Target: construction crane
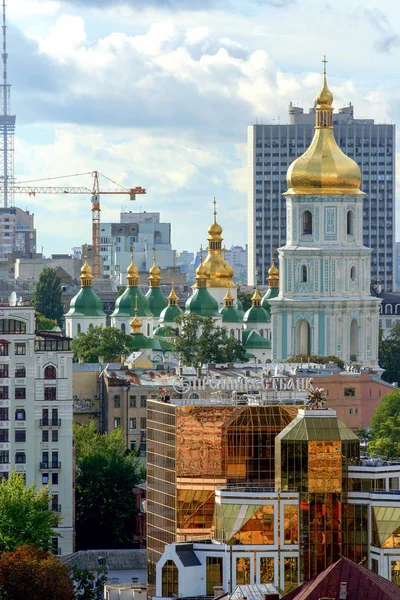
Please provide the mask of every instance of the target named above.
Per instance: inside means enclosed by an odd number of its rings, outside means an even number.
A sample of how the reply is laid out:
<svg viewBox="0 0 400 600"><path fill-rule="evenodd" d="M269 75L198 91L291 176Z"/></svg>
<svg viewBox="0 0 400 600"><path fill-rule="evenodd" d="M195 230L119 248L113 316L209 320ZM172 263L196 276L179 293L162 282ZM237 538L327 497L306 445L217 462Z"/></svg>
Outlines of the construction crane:
<svg viewBox="0 0 400 600"><path fill-rule="evenodd" d="M85 175L93 175L93 189L83 186L78 187L56 186L35 186L35 187L18 184L13 186L13 194L26 193L32 196L39 194L91 194L92 228L92 264L93 276L97 278L101 277L100 234L100 214L101 210L100 203L100 196L105 194L108 195L117 195L122 194L129 195L129 199L133 201L136 199L136 195L146 194L146 189L139 186L132 188L125 188L114 181L103 175L101 176L120 187L118 189L110 190L100 190L99 179L100 174L97 170L92 172L69 175L61 177L56 177L27 181L21 183L33 183L41 181L48 181L61 178ZM0 186L0 193L5 190Z"/></svg>

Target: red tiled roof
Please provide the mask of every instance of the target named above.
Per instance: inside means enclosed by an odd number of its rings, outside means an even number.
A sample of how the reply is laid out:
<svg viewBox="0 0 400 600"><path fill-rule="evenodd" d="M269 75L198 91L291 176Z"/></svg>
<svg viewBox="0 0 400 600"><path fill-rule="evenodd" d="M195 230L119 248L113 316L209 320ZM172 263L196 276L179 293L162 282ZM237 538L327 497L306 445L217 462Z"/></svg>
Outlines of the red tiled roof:
<svg viewBox="0 0 400 600"><path fill-rule="evenodd" d="M300 587L283 597L283 600L319 600L322 598L331 598L337 600L340 598L340 589L342 581L347 583L347 591L346 600L400 600L400 587L394 584L381 576L376 574L362 566L358 565L346 558L343 557L311 580L301 585Z"/></svg>

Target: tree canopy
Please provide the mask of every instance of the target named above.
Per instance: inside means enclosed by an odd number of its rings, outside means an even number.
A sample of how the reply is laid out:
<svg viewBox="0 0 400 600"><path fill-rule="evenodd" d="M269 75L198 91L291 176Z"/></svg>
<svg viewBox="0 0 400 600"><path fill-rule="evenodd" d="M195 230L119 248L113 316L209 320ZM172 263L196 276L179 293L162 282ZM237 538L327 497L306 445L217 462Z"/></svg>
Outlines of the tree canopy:
<svg viewBox="0 0 400 600"><path fill-rule="evenodd" d="M400 382L400 363L399 359L400 353L400 322L392 327L388 336L384 339L380 338L379 349L379 364L385 370L382 375L382 379L390 383L396 382Z"/></svg>
<svg viewBox="0 0 400 600"><path fill-rule="evenodd" d="M35 547L22 546L12 552L3 552L0 556L0 600L47 600L73 600L74 594L69 568L58 560L55 556Z"/></svg>
<svg viewBox="0 0 400 600"><path fill-rule="evenodd" d="M35 316L36 320L36 330L41 331L51 331L53 328L58 326L58 324L56 320L52 319L50 319L37 312Z"/></svg>
<svg viewBox="0 0 400 600"><path fill-rule="evenodd" d="M0 484L0 552L16 550L20 546L26 544L37 547L45 551L52 550L52 539L55 535L52 527L58 523L59 519L58 515L49 508L51 499L48 486L44 486L39 491L35 491L35 484L26 488L23 476L13 471L8 480L3 479Z"/></svg>
<svg viewBox="0 0 400 600"><path fill-rule="evenodd" d="M308 356L302 355L292 357L288 358L286 362L289 363L307 363L307 362L319 364L325 364L333 362L337 364L339 368L344 368L344 364L343 360L333 355L325 356L312 355Z"/></svg>
<svg viewBox="0 0 400 600"><path fill-rule="evenodd" d="M108 571L107 567L98 567L94 572L74 566L71 574L74 585L74 600L104 600L104 587L108 579Z"/></svg>
<svg viewBox="0 0 400 600"><path fill-rule="evenodd" d="M37 283L35 287L32 299L32 303L40 314L49 319L55 320L60 325L63 319L64 309L62 298L61 281L56 275L54 269L46 268L40 275Z"/></svg>
<svg viewBox="0 0 400 600"><path fill-rule="evenodd" d="M232 337L228 336L225 328L217 325L212 317L202 317L195 314L181 314L174 320L181 327L181 331L174 330L174 340L175 352L180 355L184 364L197 367L199 364L210 363L246 362L247 358L245 357L246 351L241 342Z"/></svg>
<svg viewBox="0 0 400 600"><path fill-rule="evenodd" d="M368 450L371 455L378 455L388 457L400 457L400 390L394 389L382 398L380 403L375 410L370 423L370 433L371 439L368 445Z"/></svg>
<svg viewBox="0 0 400 600"><path fill-rule="evenodd" d="M126 451L122 429L115 429L109 434L99 434L92 421L89 426L74 425L76 457L76 532L78 549L114 548L130 548L136 512L133 495L133 489L144 477L144 471L135 454Z"/></svg>
<svg viewBox="0 0 400 600"><path fill-rule="evenodd" d="M239 289L237 292L237 296L240 301L241 301L243 306L243 310L246 312L252 305L252 294L248 292L242 291Z"/></svg>
<svg viewBox="0 0 400 600"><path fill-rule="evenodd" d="M114 361L118 356L130 353L130 345L131 339L130 335L116 328L107 326L105 327L95 326L89 328L87 333L79 333L73 340L71 346L74 353L74 360L78 361L79 358L83 358L87 362L98 362L99 357L103 357L104 361Z"/></svg>

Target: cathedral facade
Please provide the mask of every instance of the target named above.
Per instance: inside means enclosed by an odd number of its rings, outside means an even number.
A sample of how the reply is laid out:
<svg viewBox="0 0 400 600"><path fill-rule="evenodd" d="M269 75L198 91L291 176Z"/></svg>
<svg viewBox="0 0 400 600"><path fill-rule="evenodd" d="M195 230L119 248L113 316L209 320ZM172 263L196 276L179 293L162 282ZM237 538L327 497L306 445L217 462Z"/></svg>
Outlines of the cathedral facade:
<svg viewBox="0 0 400 600"><path fill-rule="evenodd" d="M337 356L344 361L372 367L378 367L378 349L379 299L370 294L371 250L363 245L363 193L360 189L361 175L358 165L340 150L334 137L332 95L328 88L325 73L323 87L316 99L316 121L315 134L310 146L289 168L287 176L287 241L285 246L279 249L279 295L270 299L272 318L272 360L282 361L295 356Z"/></svg>

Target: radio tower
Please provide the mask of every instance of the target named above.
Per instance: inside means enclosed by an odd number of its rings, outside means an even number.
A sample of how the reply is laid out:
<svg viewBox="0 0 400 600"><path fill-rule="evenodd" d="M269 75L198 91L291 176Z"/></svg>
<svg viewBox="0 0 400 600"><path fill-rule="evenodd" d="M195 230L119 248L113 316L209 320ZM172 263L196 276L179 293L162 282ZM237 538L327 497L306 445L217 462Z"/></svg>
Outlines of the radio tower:
<svg viewBox="0 0 400 600"><path fill-rule="evenodd" d="M3 23L2 27L3 33L3 51L2 55L3 67L3 81L0 87L0 186L2 183L2 188L0 188L0 206L7 208L14 205L14 137L16 116L10 114L11 86L7 80L7 60L8 56L6 42L6 0L3 0Z"/></svg>

